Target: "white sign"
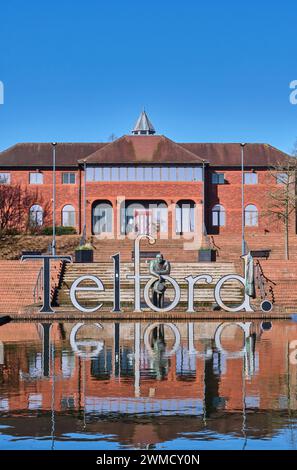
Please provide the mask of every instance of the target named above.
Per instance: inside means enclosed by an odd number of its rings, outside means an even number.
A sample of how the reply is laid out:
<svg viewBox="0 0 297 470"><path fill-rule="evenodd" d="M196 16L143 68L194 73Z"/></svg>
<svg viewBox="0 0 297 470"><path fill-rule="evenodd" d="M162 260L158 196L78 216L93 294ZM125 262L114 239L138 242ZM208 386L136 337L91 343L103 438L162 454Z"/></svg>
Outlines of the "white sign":
<svg viewBox="0 0 297 470"><path fill-rule="evenodd" d="M151 235L140 235L135 239L134 254L134 275L127 275L127 279L133 279L134 283L134 312L141 312L141 281L146 281L144 288L144 299L148 307L152 310L162 313L171 311L177 307L180 301L181 293L180 287L175 279L168 275L161 275L165 280L172 285L174 292L174 298L172 302L164 308L160 308L154 305L150 297L150 290L156 281L156 277L140 274L140 240L147 239L151 244L156 241ZM104 284L99 278L93 275L83 275L75 280L70 289L70 298L74 307L84 313L92 313L102 308L102 303L89 309L81 306L76 297L76 293L80 291L104 291ZM221 290L225 282L236 280L245 286L245 278L236 274L230 274L220 278L215 286L214 293L214 298L218 306L224 310L230 312L238 312L242 310L249 312L254 311L250 304L250 297L245 293L241 304L236 307L227 307L221 297ZM213 281L212 275L207 274L197 276L189 276L184 279L188 285L188 301L187 312L191 313L194 312L194 286L200 280L204 280L210 285ZM114 285L114 305L120 305L120 282ZM80 284L88 279L94 283L94 287L79 287ZM114 277L119 278L120 266L119 262L117 268L115 267Z"/></svg>

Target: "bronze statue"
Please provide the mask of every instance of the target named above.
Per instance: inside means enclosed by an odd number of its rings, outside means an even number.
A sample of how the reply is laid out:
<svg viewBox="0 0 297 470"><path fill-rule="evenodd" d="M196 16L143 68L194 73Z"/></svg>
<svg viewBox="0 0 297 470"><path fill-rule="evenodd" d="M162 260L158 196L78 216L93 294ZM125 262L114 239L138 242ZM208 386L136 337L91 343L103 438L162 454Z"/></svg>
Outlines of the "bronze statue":
<svg viewBox="0 0 297 470"><path fill-rule="evenodd" d="M162 254L157 254L155 259L150 262L150 273L154 276L158 278L153 285L152 290L153 288L153 303L156 307L160 308L164 308L164 299L166 288L166 282L162 275L170 275L171 267L169 261L165 260Z"/></svg>

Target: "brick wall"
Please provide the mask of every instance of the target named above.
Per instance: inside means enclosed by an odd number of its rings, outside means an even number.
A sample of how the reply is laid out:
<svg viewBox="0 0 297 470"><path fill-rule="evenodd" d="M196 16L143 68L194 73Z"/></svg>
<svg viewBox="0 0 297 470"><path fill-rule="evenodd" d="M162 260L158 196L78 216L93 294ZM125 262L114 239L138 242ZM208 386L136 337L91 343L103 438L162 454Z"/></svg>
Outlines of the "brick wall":
<svg viewBox="0 0 297 470"><path fill-rule="evenodd" d="M148 200L164 200L168 206L175 203L181 199L190 199L200 205L203 198L203 184L198 182L189 183L177 182L109 182L103 183L87 182L87 235L91 234L92 205L99 200L109 200L115 208L118 196L131 200L139 199ZM211 175L212 169L207 169L205 187L206 225L210 234L229 234L240 233L241 229L241 170L237 169L217 170L225 174L225 184L219 185L211 184ZM78 169L74 170L69 168L64 170L58 169L56 173L56 225L62 225L62 209L67 204L71 204L75 208L77 232L81 232L83 221L83 173ZM258 227L246 227L246 232L252 234L277 233L283 230L283 226L267 216L268 192L276 186L275 179L265 170L257 170L258 178L258 185L245 185L244 189L245 195L245 206L253 203L259 210L259 220ZM52 203L52 170L40 170L44 176L44 183L40 185L29 184L29 169L26 170L11 170L11 183L26 185L33 191L39 191L36 203L42 205ZM216 204L222 204L226 211L226 226L218 228L212 227L211 218L211 209ZM62 184L62 172L73 172L76 176L76 184ZM296 234L295 217L292 217L290 229L292 234ZM169 215L169 230L171 230L173 221ZM51 224L51 215L46 223ZM114 214L114 220L116 225L116 214Z"/></svg>

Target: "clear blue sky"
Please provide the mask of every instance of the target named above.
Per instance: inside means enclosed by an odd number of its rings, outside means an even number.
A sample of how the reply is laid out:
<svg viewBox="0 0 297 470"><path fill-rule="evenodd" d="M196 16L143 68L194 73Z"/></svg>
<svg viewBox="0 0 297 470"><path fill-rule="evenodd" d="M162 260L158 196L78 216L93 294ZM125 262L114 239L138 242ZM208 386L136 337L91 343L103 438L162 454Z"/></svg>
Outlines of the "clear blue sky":
<svg viewBox="0 0 297 470"><path fill-rule="evenodd" d="M106 141L113 132L118 136L129 133L139 113L144 105L157 131L177 141L232 141L267 142L289 152L297 137L297 107L289 103L289 82L297 79L296 0L270 1L238 1L152 0L148 2L129 0L89 1L29 1L8 0L1 2L0 53L0 79L5 84L5 102L0 107L0 150L21 141Z"/></svg>

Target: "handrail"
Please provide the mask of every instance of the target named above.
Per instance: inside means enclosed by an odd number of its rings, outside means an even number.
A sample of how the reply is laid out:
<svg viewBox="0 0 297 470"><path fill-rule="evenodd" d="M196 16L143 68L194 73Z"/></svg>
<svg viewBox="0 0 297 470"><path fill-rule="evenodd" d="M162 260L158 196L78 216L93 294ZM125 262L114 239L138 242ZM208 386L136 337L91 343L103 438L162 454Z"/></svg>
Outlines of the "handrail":
<svg viewBox="0 0 297 470"><path fill-rule="evenodd" d="M256 285L260 292L261 300L265 300L270 293L272 298L272 302L273 304L275 300L274 298L274 294L273 289L271 285L269 285L269 294L267 292L266 291L266 287L269 283L270 284L276 285L276 283L266 277L263 271L263 269L258 259L255 266L255 275Z"/></svg>
<svg viewBox="0 0 297 470"><path fill-rule="evenodd" d="M42 266L39 271L35 285L33 289L33 294L34 304L35 304L41 299L41 295L43 292L43 266Z"/></svg>
<svg viewBox="0 0 297 470"><path fill-rule="evenodd" d="M265 299L266 297L265 285L264 281L264 277L259 264L257 263L255 267L255 275L256 285L258 289L260 292L261 300Z"/></svg>

